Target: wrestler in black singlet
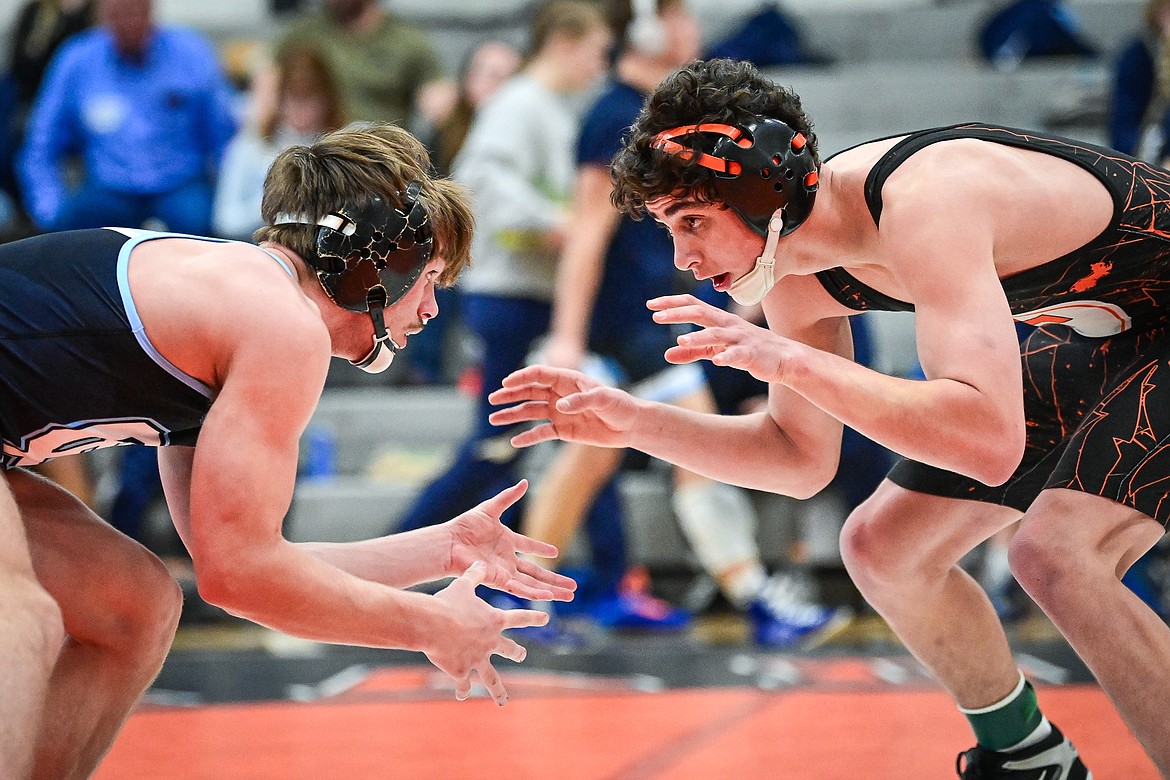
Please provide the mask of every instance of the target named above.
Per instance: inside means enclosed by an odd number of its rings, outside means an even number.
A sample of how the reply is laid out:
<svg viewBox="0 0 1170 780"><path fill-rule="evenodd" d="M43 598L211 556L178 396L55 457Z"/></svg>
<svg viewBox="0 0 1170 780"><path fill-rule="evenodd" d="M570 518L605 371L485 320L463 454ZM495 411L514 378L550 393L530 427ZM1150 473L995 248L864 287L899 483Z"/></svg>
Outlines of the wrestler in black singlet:
<svg viewBox="0 0 1170 780"><path fill-rule="evenodd" d="M139 318L129 286L127 269L132 248L143 241L171 237L216 241L220 240L136 230L100 229L46 234L0 246L0 436L3 440L0 468L35 464L51 458L122 444L193 445L212 400L213 390L176 367L155 349Z"/></svg>
<svg viewBox="0 0 1170 780"><path fill-rule="evenodd" d="M864 195L876 225L880 222L882 184L910 155L932 143L962 138L983 140L1049 154L1077 163L1098 177L1113 197L1115 217L1095 240L1061 257L1001 280L1015 319L1038 327L1022 342L1027 443L1022 463L1007 484L992 488L965 477L904 458L891 471L890 478L902 487L931 494L993 502L1025 510L1043 488L1068 488L1100 495L1145 513L1166 526L1170 518L1170 256L1170 173L1115 151L1061 137L983 124L966 124L912 133L889 150L868 174ZM913 306L867 287L839 267L816 274L831 296L854 310L911 311Z"/></svg>

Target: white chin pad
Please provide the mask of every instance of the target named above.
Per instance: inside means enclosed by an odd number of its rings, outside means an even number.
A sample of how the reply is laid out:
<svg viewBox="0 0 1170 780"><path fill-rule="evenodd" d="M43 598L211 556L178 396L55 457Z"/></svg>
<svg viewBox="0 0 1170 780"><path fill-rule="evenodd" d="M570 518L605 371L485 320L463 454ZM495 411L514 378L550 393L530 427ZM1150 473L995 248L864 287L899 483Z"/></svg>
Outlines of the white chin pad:
<svg viewBox="0 0 1170 780"><path fill-rule="evenodd" d="M372 351L359 361L349 361L354 365L367 373L374 374L382 373L389 368L393 361L398 348L396 344L392 347L384 342L376 342Z"/></svg>

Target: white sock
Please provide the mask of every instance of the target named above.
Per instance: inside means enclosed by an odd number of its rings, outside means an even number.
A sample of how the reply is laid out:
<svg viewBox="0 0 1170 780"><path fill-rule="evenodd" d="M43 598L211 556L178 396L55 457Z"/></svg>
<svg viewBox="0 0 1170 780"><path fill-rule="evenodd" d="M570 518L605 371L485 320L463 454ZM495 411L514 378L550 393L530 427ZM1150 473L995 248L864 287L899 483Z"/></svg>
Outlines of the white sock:
<svg viewBox="0 0 1170 780"><path fill-rule="evenodd" d="M760 594L767 582L767 574L762 565L758 561L738 568L732 574L721 577L721 582L725 594L737 608L743 609Z"/></svg>
<svg viewBox="0 0 1170 780"><path fill-rule="evenodd" d="M1042 716L1042 721L1030 735L1020 742L1005 748L1002 752L1012 752L1036 745L1052 733L1052 727L1047 718Z"/></svg>

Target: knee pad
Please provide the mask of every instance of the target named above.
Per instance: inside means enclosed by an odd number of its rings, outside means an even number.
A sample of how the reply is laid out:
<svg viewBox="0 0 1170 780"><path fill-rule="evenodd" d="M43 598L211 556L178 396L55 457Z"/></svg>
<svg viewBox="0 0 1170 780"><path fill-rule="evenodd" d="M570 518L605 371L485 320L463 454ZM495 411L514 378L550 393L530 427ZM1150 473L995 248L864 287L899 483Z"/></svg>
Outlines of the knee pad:
<svg viewBox="0 0 1170 780"><path fill-rule="evenodd" d="M756 523L755 512L745 490L721 483L704 481L675 489L672 498L673 509L683 532L702 565L709 573L716 574L744 561L758 559L759 553L755 539Z"/></svg>

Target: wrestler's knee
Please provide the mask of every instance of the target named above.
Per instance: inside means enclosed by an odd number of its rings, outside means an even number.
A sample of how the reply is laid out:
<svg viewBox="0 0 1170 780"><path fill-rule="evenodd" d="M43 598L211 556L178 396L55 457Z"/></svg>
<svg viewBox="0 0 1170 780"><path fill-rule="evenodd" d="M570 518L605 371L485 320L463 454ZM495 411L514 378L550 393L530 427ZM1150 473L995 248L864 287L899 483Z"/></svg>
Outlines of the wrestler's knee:
<svg viewBox="0 0 1170 780"><path fill-rule="evenodd" d="M1076 582L1082 579L1091 563L1084 554L1080 554L1069 545L1064 520L1052 512L1028 513L1013 537L1009 549L1009 563L1012 573L1020 584L1042 607L1065 587L1080 587Z"/></svg>
<svg viewBox="0 0 1170 780"><path fill-rule="evenodd" d="M153 653L164 655L168 652L178 625L182 610L183 598L181 587L172 577L160 560L149 554L142 568L150 573L143 573L143 582L150 581L149 588L140 593L141 598L135 606L135 625L140 643Z"/></svg>
<svg viewBox="0 0 1170 780"><path fill-rule="evenodd" d="M844 564L854 582L861 591L868 596L905 580L915 567L910 551L901 543L899 534L895 533L895 517L867 502L854 510L845 522L840 535L840 547Z"/></svg>
<svg viewBox="0 0 1170 780"><path fill-rule="evenodd" d="M104 591L101 595L107 618L92 626L101 635L73 638L83 641L112 646L146 656L164 657L171 644L181 615L183 598L181 589L158 558L143 549L134 562L117 576L102 586Z"/></svg>

